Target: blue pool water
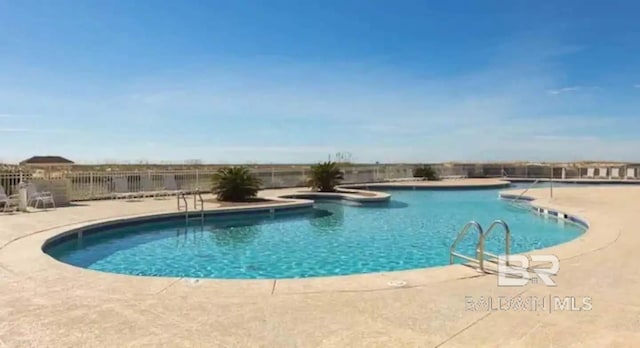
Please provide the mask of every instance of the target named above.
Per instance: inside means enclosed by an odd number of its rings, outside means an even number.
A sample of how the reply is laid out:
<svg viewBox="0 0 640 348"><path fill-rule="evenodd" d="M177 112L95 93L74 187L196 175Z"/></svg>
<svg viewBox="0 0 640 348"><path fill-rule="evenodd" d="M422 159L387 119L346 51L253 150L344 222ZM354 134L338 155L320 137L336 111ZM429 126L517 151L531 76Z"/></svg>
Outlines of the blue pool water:
<svg viewBox="0 0 640 348"><path fill-rule="evenodd" d="M208 217L204 223L192 220L187 228L183 220L146 223L141 225L120 227L63 242L46 249L47 253L59 260L77 266L101 271L135 275L212 278L294 278L414 269L449 264L449 247L462 226L470 220L477 220L486 227L493 219L503 219L510 225L512 233L512 253L547 247L574 239L583 232L582 228L569 223L561 224L555 219L546 219L526 210L513 207L498 198L498 189L445 191L409 190L390 191L393 201L384 204L362 205L329 201L316 203L314 209L285 213L249 215L245 214L233 217ZM504 249L503 234L498 230L487 240L487 251L500 254ZM472 256L475 246L474 238L468 238L459 247L460 251Z"/></svg>

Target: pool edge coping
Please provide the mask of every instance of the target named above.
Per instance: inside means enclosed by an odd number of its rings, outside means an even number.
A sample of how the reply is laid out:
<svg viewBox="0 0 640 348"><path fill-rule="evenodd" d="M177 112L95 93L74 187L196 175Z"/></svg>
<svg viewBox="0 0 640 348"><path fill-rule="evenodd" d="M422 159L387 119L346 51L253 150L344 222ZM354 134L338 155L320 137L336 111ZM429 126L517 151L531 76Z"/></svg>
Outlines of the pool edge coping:
<svg viewBox="0 0 640 348"><path fill-rule="evenodd" d="M345 283L339 290L342 291L377 290L390 288L388 286L375 281L376 279L403 278L419 279L421 281L409 285L416 286L426 285L436 282L451 281L486 274L460 264L405 270L319 277L276 279L232 279L198 278L201 283L213 282L246 284L248 282L265 283L288 283L307 292L320 291L319 287L325 290L325 286L313 285L307 287L304 283ZM174 212L152 212L128 216L121 216L79 222L66 226L53 227L23 236L17 240L39 243L37 255L65 268L69 267L80 270L85 274L98 273L112 277L123 277L130 278L134 282L156 280L170 280L174 282L192 278L138 276L101 272L78 267L58 261L43 251L44 241L70 231L112 221L118 221L157 216L181 214ZM522 255L554 252L561 255L560 259L578 256L590 251L581 249L577 252L565 253L566 247L577 245L580 240L593 238L593 234L587 229L580 237L547 248L520 253ZM265 206L215 208L211 211L238 211L265 210L269 208L275 208L273 204ZM285 205L293 208L313 205L312 201L300 199L288 199ZM568 213L587 221L585 218L569 209ZM596 243L593 251L607 243ZM528 195L527 198L533 198L532 203L541 200ZM552 206L548 206L544 209L557 209ZM2 249L13 243L9 242L4 245ZM539 202L535 206L546 207ZM354 281L358 286L354 286Z"/></svg>

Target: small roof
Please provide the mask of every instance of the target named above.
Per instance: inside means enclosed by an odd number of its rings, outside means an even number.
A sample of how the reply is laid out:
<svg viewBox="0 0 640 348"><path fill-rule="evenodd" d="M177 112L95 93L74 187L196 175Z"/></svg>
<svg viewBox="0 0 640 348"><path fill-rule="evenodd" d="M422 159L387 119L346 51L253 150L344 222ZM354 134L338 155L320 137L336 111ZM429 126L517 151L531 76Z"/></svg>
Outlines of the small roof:
<svg viewBox="0 0 640 348"><path fill-rule="evenodd" d="M60 156L34 156L21 162L19 163L22 164L50 164L54 165L67 164L74 164L74 162Z"/></svg>

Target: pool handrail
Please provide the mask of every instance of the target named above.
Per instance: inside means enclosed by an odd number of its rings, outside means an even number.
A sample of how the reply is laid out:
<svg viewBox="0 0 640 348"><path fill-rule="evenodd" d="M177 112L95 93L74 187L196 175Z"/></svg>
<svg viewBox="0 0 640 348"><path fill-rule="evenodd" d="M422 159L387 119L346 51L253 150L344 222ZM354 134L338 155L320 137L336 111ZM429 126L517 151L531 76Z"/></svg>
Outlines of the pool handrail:
<svg viewBox="0 0 640 348"><path fill-rule="evenodd" d="M484 248L484 244L486 239L490 234L493 229L497 226L502 226L504 230L505 234L505 262L508 267L509 265L510 248L511 238L511 234L509 226L502 220L494 220L484 234L482 239L478 242L483 244L482 245L478 245L478 249L482 250L483 256L488 256L492 258L497 261L501 260L499 256L485 251Z"/></svg>
<svg viewBox="0 0 640 348"><path fill-rule="evenodd" d="M526 192L534 186L541 180L539 179L537 179L532 183L521 193L510 201L510 203L514 203L519 202Z"/></svg>
<svg viewBox="0 0 640 348"><path fill-rule="evenodd" d="M188 201L187 201L185 192L179 192L176 197L177 199L177 207L178 211L182 211L183 209L182 209L183 207L185 211L188 217ZM185 205L181 205L181 200L184 204Z"/></svg>
<svg viewBox="0 0 640 348"><path fill-rule="evenodd" d="M483 241L483 235L484 233L482 227L478 222L474 221L470 221L459 231L455 240L450 247L450 264L453 264L455 257L461 258L473 262L478 262L481 270L484 270L484 266L483 259L484 254L480 250L476 248L476 259L459 253L455 250L458 244L468 233L471 227L475 227L476 231L478 231L479 237L479 241ZM481 245L478 243L477 247Z"/></svg>
<svg viewBox="0 0 640 348"><path fill-rule="evenodd" d="M485 272L484 266L485 256L487 256L494 259L488 259L488 261L498 263L501 261L499 256L485 251L485 240L492 230L497 226L503 226L505 233L505 260L507 267L509 264L510 249L511 237L511 233L507 223L502 220L494 220L485 233L482 227L477 221L469 221L459 232L455 240L450 247L450 264L453 264L456 257L469 261L478 263L481 271ZM456 248L459 242L467 235L469 230L471 227L475 227L479 233L478 241L476 245L476 256L475 258L456 252Z"/></svg>
<svg viewBox="0 0 640 348"><path fill-rule="evenodd" d="M198 203L199 201L201 215L201 219L204 219L204 201L202 197L201 191L199 189L195 189L197 190L194 193L194 210L198 208Z"/></svg>

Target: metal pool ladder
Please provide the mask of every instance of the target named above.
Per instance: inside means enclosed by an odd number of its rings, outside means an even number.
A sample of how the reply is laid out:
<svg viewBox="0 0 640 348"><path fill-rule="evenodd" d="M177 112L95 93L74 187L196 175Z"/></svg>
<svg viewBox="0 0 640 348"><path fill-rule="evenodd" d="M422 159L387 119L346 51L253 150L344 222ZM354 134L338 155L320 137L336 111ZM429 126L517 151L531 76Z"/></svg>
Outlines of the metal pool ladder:
<svg viewBox="0 0 640 348"><path fill-rule="evenodd" d="M506 265L509 265L511 234L508 225L502 220L494 220L485 233L482 227L477 221L471 221L464 225L462 229L458 233L457 237L450 248L450 264L453 264L456 257L478 264L481 271L485 272L484 263L486 261L495 263L499 263L499 256L485 251L485 240L497 226L502 226L505 233L505 255ZM473 226L478 233L478 240L476 246L476 253L475 257L462 254L456 251L456 248L459 243L468 233Z"/></svg>
<svg viewBox="0 0 640 348"><path fill-rule="evenodd" d="M185 216L188 221L190 217L189 212L189 207L187 198L187 194L184 192L180 192L177 196L177 207L178 211L185 211ZM199 208L200 212L200 217L194 217L200 219L204 219L204 201L201 192L197 190L193 192L193 209L195 210Z"/></svg>
<svg viewBox="0 0 640 348"><path fill-rule="evenodd" d="M185 211L185 226L177 229L176 234L177 237L183 235L183 245L186 245L189 233L190 226L189 221L192 220L200 220L200 235L204 234L204 202L200 190L192 191L193 197L193 210L200 208L200 216L190 216L189 211L189 207L186 192L179 192L176 197L177 201L177 207L178 211ZM194 244L197 237L194 230L193 232ZM180 246L180 242L177 238L177 246Z"/></svg>
<svg viewBox="0 0 640 348"><path fill-rule="evenodd" d="M187 197L187 195L185 192L181 192L176 196L177 200L177 207L178 211L185 211L185 218L187 221L190 219L189 208ZM200 212L200 216L194 218L199 219L204 219L204 201L201 192L197 190L193 192L193 209L195 210L199 208Z"/></svg>

